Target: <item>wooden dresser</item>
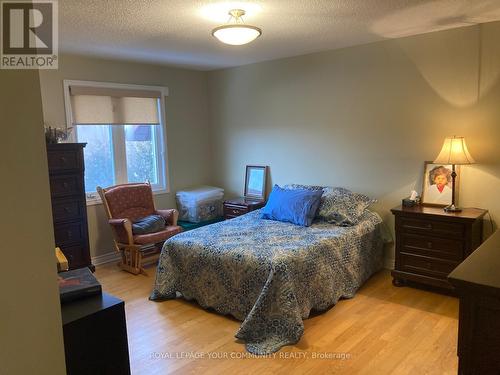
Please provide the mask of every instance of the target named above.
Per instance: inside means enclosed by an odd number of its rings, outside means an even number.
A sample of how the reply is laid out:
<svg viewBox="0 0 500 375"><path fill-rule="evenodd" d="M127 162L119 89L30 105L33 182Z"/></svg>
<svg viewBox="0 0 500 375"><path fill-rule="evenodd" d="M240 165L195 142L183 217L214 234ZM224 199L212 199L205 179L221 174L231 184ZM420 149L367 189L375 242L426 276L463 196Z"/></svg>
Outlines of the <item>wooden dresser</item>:
<svg viewBox="0 0 500 375"><path fill-rule="evenodd" d="M458 373L462 375L498 375L500 371L500 248L500 231L496 231L493 235L450 274L449 279L460 299L458 343L459 368Z"/></svg>
<svg viewBox="0 0 500 375"><path fill-rule="evenodd" d="M230 219L247 213L263 207L267 203L264 201L254 201L240 197L242 198L237 198L224 201L223 208L224 215L224 219Z"/></svg>
<svg viewBox="0 0 500 375"><path fill-rule="evenodd" d="M447 213L441 208L420 206L405 208L400 206L391 210L395 217L396 246L395 251L395 268L392 272L393 284L397 286L402 286L408 281L432 286L449 290L454 289L447 280L447 275L478 247L482 243L483 218L487 211L482 209L464 208L462 212L456 213Z"/></svg>
<svg viewBox="0 0 500 375"><path fill-rule="evenodd" d="M84 183L84 163L83 150L86 144L76 143L63 143L61 144L47 144L47 151L52 208L55 242L56 246L60 248L68 260L70 269L85 267L94 268L91 263L89 248L86 202Z"/></svg>

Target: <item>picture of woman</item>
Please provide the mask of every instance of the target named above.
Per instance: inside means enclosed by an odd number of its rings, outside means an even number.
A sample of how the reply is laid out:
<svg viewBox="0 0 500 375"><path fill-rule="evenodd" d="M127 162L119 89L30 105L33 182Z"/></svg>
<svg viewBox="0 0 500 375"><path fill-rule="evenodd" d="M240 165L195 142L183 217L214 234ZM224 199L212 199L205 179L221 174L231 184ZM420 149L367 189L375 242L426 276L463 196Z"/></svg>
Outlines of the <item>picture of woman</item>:
<svg viewBox="0 0 500 375"><path fill-rule="evenodd" d="M422 195L422 204L445 206L451 204L452 198L452 180L451 175L452 169L452 165L444 165L434 164L430 162L425 162L424 179L424 183Z"/></svg>

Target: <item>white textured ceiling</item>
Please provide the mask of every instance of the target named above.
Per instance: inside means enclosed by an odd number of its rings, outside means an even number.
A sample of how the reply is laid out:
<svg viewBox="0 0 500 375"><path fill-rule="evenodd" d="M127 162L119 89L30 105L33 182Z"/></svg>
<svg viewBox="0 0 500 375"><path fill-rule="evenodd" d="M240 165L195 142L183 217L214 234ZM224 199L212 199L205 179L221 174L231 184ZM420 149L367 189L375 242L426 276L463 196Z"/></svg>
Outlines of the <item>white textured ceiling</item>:
<svg viewBox="0 0 500 375"><path fill-rule="evenodd" d="M496 20L500 20L500 0L267 0L263 1L139 0L59 0L60 40L60 50L66 52L182 66L205 70L227 67L361 44L384 39L418 34ZM262 28L264 34L252 43L242 46L231 46L223 45L210 35L211 29L227 21L227 10L237 7L245 9L249 12L244 18L245 22Z"/></svg>

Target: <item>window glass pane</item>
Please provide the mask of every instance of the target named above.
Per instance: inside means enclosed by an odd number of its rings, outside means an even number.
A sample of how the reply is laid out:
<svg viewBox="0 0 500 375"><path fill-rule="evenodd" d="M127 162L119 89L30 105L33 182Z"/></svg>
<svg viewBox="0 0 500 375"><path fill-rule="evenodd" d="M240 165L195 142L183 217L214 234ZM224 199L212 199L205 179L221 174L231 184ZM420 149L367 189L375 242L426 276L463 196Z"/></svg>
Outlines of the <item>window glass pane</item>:
<svg viewBox="0 0 500 375"><path fill-rule="evenodd" d="M87 143L84 151L85 173L85 188L86 192L95 192L97 186L107 187L115 184L115 179L113 155L113 148L111 130L111 126L107 125L77 125L77 138L78 142Z"/></svg>
<svg viewBox="0 0 500 375"><path fill-rule="evenodd" d="M150 181L151 184L158 184L157 154L156 145L156 126L152 125L125 125L125 139L127 166L127 170L128 182L141 182Z"/></svg>

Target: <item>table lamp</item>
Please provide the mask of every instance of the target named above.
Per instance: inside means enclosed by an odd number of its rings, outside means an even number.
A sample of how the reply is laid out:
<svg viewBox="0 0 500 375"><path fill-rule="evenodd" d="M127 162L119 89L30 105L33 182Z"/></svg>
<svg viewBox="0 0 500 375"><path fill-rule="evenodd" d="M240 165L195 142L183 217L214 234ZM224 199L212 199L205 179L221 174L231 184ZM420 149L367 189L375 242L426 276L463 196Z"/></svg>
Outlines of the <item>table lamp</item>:
<svg viewBox="0 0 500 375"><path fill-rule="evenodd" d="M443 209L447 212L460 212L462 208L458 208L455 204L455 180L457 175L455 169L455 165L463 165L475 163L467 148L464 136L462 137L454 136L445 138L441 151L434 161L434 164L452 165L452 200L451 204Z"/></svg>

